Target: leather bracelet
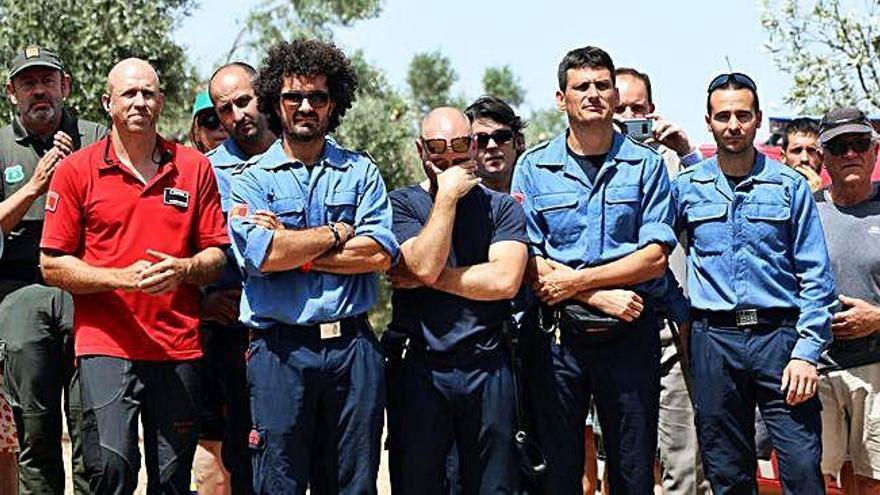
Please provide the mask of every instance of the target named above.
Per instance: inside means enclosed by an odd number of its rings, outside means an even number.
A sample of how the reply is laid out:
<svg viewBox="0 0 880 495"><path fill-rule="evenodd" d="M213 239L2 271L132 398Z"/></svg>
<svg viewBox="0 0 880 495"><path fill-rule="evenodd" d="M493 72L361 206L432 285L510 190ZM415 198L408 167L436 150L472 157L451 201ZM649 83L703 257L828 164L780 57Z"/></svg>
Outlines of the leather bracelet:
<svg viewBox="0 0 880 495"><path fill-rule="evenodd" d="M334 244L333 249L337 249L341 244L341 237L339 232L334 222L329 222L328 225L329 228L334 237Z"/></svg>

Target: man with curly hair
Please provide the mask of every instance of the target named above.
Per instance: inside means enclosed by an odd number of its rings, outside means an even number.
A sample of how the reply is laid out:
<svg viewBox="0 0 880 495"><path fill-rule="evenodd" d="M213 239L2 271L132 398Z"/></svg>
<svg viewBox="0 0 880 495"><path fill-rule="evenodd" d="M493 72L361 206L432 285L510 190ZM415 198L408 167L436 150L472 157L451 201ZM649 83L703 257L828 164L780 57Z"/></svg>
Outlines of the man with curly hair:
<svg viewBox="0 0 880 495"><path fill-rule="evenodd" d="M232 178L229 224L235 255L245 275L240 320L252 330L247 365L254 427L249 436L254 462L254 490L258 493L305 493L307 483L313 493L375 493L383 419L384 378L382 353L367 320L367 312L378 301L377 273L387 270L400 252L393 233L390 203L378 169L367 156L345 149L328 137L351 106L358 81L351 64L336 46L308 38L274 44L262 64L256 85L259 109L282 137L264 153L241 167Z"/></svg>

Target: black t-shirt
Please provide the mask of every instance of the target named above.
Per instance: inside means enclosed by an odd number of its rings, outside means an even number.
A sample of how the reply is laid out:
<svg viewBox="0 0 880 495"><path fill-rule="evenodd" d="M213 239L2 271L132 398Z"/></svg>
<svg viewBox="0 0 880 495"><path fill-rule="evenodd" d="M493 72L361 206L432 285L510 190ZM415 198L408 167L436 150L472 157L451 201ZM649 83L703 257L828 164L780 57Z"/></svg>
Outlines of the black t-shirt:
<svg viewBox="0 0 880 495"><path fill-rule="evenodd" d="M739 176L724 174L732 191L734 190L738 184L739 184L748 176Z"/></svg>
<svg viewBox="0 0 880 495"><path fill-rule="evenodd" d="M493 332L503 321L511 316L512 306L510 300L494 301L475 301L430 288L395 290L392 297L392 326L396 331L405 333L420 347L430 351L447 352L458 350L457 346L464 342L487 346L497 345L497 332ZM510 196L477 185L460 200L456 210L450 251L447 265L453 267L469 266L487 262L489 249L492 244L503 241L528 242L525 227L525 218L521 206ZM393 230L400 245L418 235L427 221L434 203L432 196L418 184L392 191L389 196L393 211Z"/></svg>
<svg viewBox="0 0 880 495"><path fill-rule="evenodd" d="M569 148L567 148L569 154L578 164L587 176L592 184L594 184L599 171L607 156L607 153L596 155L581 155L574 152Z"/></svg>

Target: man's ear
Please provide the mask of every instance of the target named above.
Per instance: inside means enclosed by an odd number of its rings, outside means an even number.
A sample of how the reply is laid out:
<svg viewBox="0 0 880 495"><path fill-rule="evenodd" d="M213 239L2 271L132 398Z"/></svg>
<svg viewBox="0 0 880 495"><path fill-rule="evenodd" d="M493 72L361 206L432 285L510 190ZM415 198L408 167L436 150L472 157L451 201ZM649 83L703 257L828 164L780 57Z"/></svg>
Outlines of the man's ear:
<svg viewBox="0 0 880 495"><path fill-rule="evenodd" d="M560 90L557 90L555 94L556 105L558 110L561 112L565 112L565 107L564 92Z"/></svg>
<svg viewBox="0 0 880 495"><path fill-rule="evenodd" d="M103 94L101 97L102 106L104 109L106 113L110 114L112 109L112 102L110 96L111 95Z"/></svg>
<svg viewBox="0 0 880 495"><path fill-rule="evenodd" d="M13 105L17 105L18 104L17 99L14 93L14 86L11 80L7 80L6 85L6 92L8 97L10 101Z"/></svg>
<svg viewBox="0 0 880 495"><path fill-rule="evenodd" d="M66 100L69 95L71 91L72 85L72 80L69 74L62 72L61 77L62 100Z"/></svg>

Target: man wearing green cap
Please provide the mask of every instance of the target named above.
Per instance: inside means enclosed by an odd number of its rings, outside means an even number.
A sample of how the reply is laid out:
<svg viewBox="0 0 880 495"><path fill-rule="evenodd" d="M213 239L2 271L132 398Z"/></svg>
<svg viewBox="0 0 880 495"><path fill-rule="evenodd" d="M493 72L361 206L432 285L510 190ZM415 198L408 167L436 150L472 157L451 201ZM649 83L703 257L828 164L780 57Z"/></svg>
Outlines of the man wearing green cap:
<svg viewBox="0 0 880 495"><path fill-rule="evenodd" d="M60 160L74 151L103 137L107 129L99 124L79 119L62 105L71 90L71 79L57 54L38 46L28 46L14 57L9 68L5 91L18 112L12 124L0 130L0 210L0 226L5 237L5 249L0 262L0 358L4 363L5 384L13 411L20 444L19 465L19 493L60 494L65 490L61 440L61 395L66 397L65 409L73 448L74 485L77 493L88 493L88 484L82 461L79 422L81 415L76 374L73 364L72 300L69 294L59 289L44 286L39 267L39 248L45 208L51 208L45 197L55 167Z"/></svg>

